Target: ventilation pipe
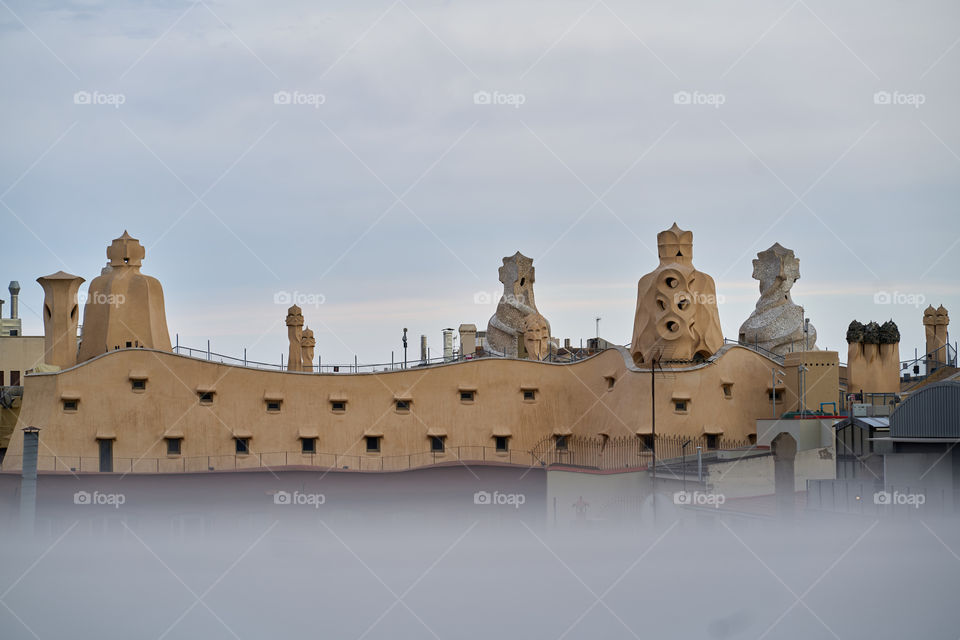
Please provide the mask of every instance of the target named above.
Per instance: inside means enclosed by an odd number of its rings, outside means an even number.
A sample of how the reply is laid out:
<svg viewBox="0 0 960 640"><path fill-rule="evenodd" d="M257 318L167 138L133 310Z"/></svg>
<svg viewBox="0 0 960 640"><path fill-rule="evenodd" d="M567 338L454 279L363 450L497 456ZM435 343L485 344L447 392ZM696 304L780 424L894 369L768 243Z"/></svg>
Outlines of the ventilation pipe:
<svg viewBox="0 0 960 640"><path fill-rule="evenodd" d="M10 295L10 319L18 319L18 300L20 289L19 281L11 281L8 288Z"/></svg>

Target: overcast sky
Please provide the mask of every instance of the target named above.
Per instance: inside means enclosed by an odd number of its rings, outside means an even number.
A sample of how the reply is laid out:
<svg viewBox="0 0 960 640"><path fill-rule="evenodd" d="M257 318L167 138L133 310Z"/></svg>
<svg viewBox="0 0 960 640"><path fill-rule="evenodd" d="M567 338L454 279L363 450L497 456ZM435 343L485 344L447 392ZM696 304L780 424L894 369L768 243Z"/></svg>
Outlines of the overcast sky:
<svg viewBox="0 0 960 640"><path fill-rule="evenodd" d="M0 128L0 279L20 281L25 333L42 335L42 292L35 278L61 269L93 280L105 262L105 247L126 229L148 248L143 270L163 283L171 338L199 348L210 338L215 351L277 362L286 349L284 293L314 296L302 307L324 361L388 362L405 326L439 350L441 329L471 322L484 329L501 291L497 271L502 258L519 250L535 260L537 304L559 338L590 338L599 315L601 335L620 344L630 340L638 279L656 266L656 233L675 222L694 233L694 265L717 281L724 335L734 338L759 297L750 259L777 241L797 252L802 276L792 292L820 333L819 346L845 351L844 332L850 320L896 320L903 334L902 357L923 346L922 309L941 303L960 317L958 190L960 130L956 116L960 73L960 6L955 2L828 2L813 0L746 2L380 2L54 2L4 0L0 2ZM874 302L885 291L892 304Z"/></svg>

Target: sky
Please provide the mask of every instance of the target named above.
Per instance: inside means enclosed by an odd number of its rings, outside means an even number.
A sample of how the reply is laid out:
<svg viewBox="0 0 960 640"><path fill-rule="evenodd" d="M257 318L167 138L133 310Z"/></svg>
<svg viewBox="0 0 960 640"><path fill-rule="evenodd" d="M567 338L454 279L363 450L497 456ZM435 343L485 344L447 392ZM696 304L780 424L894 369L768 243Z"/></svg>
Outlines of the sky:
<svg viewBox="0 0 960 640"><path fill-rule="evenodd" d="M558 338L578 342L596 334L623 345L630 340L638 279L656 267L656 234L675 222L694 233L694 265L717 280L723 334L733 339L760 296L750 261L776 241L796 252L802 274L792 293L819 332L818 347L842 351L849 321L897 321L903 359L923 346L922 310L929 304L958 310L960 127L956 118L960 61L960 6L953 2L831 2L808 0L748 2L418 2L54 2L1 0L0 5L0 241L0 281L19 280L25 334L42 335L40 276L62 270L93 280L105 263L105 247L126 229L147 248L143 272L161 279L172 341L221 353L276 363L286 351L286 301L299 300L323 362L387 362L401 355L402 328L441 349L441 329L469 322L484 330L502 290L497 274L502 258L520 251L535 260L537 305Z"/></svg>

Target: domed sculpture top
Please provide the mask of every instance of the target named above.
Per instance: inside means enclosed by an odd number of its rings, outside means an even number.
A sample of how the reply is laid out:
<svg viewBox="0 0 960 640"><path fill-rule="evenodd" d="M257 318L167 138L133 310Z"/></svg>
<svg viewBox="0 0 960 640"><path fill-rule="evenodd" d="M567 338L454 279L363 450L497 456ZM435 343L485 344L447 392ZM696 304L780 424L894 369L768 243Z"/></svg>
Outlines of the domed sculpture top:
<svg viewBox="0 0 960 640"><path fill-rule="evenodd" d="M712 277L696 270L692 265L693 233L679 228L675 222L671 228L657 235L660 264L656 269L639 280L631 353L634 363L638 365L665 360L687 360L708 358L724 344L716 302L716 288Z"/></svg>
<svg viewBox="0 0 960 640"><path fill-rule="evenodd" d="M813 325L808 325L808 331L805 336L803 312L802 308L794 303L791 297L791 288L800 277L799 262L792 251L776 243L768 249L759 253L753 263L754 269L753 278L760 282L760 298L753 312L740 328L739 339L746 344L755 345L781 356L793 351L816 350L816 331Z"/></svg>
<svg viewBox="0 0 960 640"><path fill-rule="evenodd" d="M156 278L142 274L140 270L146 249L125 231L120 237L113 240L106 252L109 263L90 284L84 311L82 336L77 361L83 362L108 351L122 348L141 347L170 351L172 347L166 321L162 286Z"/></svg>

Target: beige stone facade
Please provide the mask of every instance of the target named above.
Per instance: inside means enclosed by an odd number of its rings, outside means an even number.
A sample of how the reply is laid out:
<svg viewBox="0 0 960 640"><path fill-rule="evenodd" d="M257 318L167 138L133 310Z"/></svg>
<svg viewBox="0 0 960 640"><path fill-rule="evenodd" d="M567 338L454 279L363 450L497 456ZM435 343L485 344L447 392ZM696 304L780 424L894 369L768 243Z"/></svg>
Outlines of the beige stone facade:
<svg viewBox="0 0 960 640"><path fill-rule="evenodd" d="M171 353L160 283L139 273L144 251L126 232L109 247L110 266L90 284L80 353L53 341L55 358L63 370L47 369L26 378L18 427L40 427L41 470L169 472L231 468L305 465L387 470L460 460L532 464L531 451L562 444L568 436L648 442L655 428L657 435L721 438L745 443L754 439L756 419L771 415L775 395L778 413L799 408L802 395L809 410L838 399L838 360L836 352L794 352L785 359L737 344L723 345L713 280L692 267L692 234L675 226L659 235L660 266L640 281L633 348L611 347L584 360L560 363L542 360L551 343L549 326L533 305L533 261L519 254L505 259L500 275L506 291L491 326L505 350L517 349L515 357L485 356L442 364L377 373L313 373L315 338L305 326L300 307L290 307L287 318L289 353L286 371L234 366ZM47 341L75 329L78 276L57 274L42 280L53 305ZM22 463L22 433L18 428L11 441L3 470L18 469ZM465 353L476 344L476 327L459 326ZM772 388L771 374L783 370L783 383ZM664 371L662 359L673 359Z"/></svg>

